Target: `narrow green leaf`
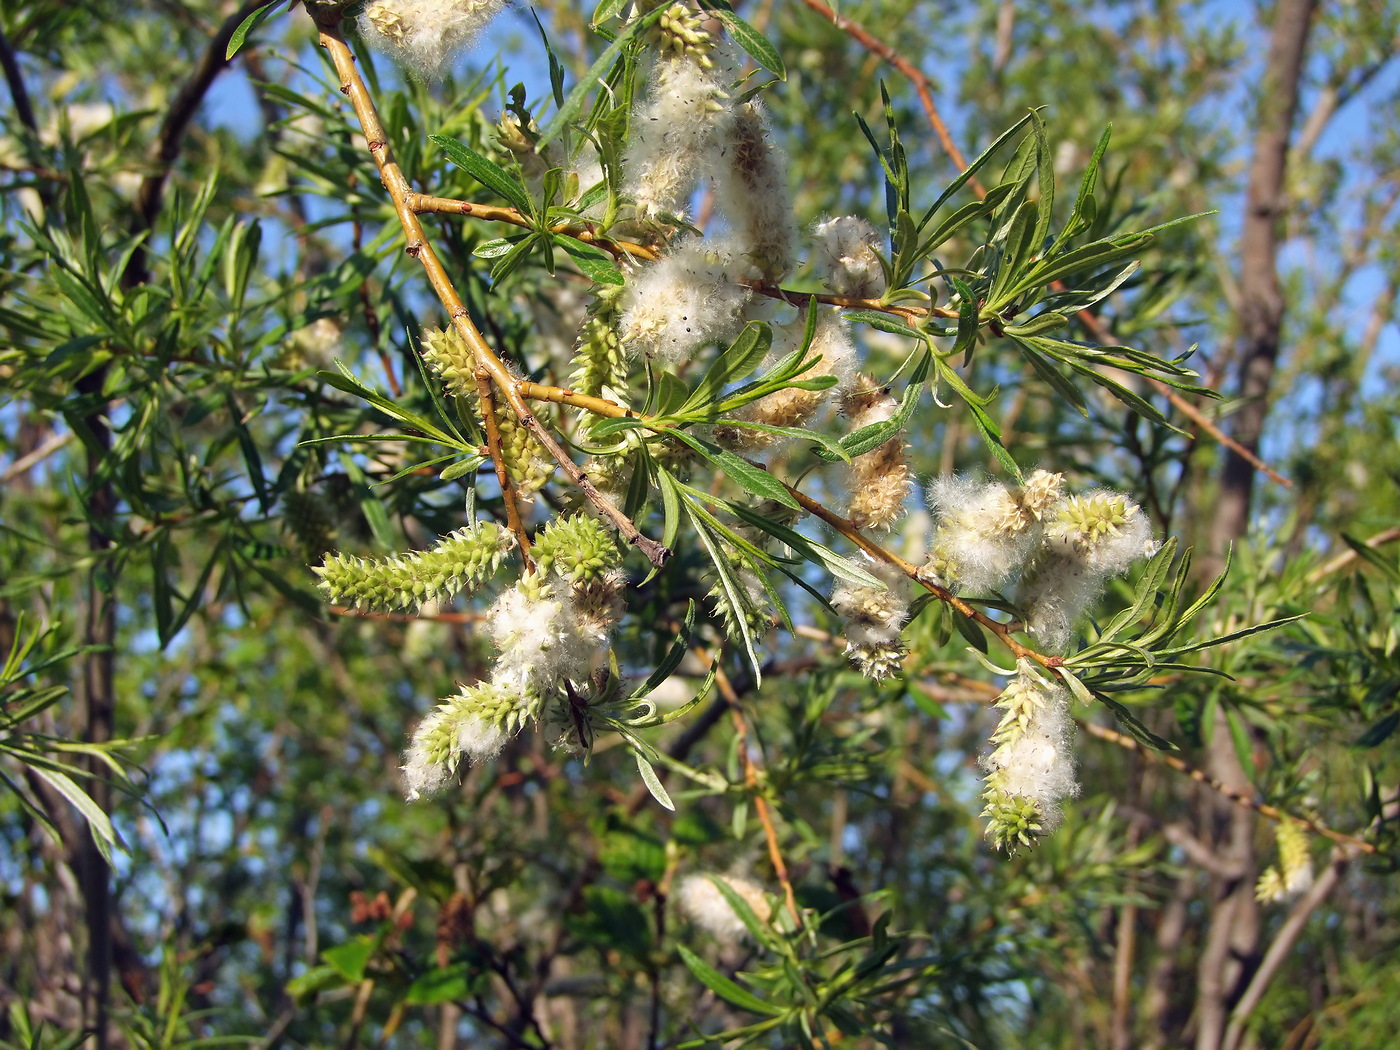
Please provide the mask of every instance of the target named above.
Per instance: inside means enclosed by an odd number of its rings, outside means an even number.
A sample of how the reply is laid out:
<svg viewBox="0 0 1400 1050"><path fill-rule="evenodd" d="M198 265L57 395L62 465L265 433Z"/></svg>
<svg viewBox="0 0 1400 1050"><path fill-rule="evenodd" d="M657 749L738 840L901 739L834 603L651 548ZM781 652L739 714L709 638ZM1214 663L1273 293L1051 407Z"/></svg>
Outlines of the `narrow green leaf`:
<svg viewBox="0 0 1400 1050"><path fill-rule="evenodd" d="M1018 134L1031 119L1029 113L996 139L956 178L951 182L929 208L918 225L920 229L927 225L939 208L969 181L1004 145Z"/></svg>
<svg viewBox="0 0 1400 1050"><path fill-rule="evenodd" d="M1094 690L1093 697L1110 709L1121 726L1140 743L1157 751L1174 751L1179 750L1176 745L1148 729L1126 706L1114 700L1102 691Z"/></svg>
<svg viewBox="0 0 1400 1050"><path fill-rule="evenodd" d="M976 622L956 608L950 608L951 617L958 632L974 649L983 654L988 652L988 644L982 629Z"/></svg>
<svg viewBox="0 0 1400 1050"><path fill-rule="evenodd" d="M112 865L112 848L120 845L108 816L87 793L69 776L52 768L46 768L47 763L31 762L26 765L34 774L47 782L78 810L88 824L94 843L108 864Z"/></svg>
<svg viewBox="0 0 1400 1050"><path fill-rule="evenodd" d="M1358 738L1353 746L1359 749L1365 749L1375 747L1383 743L1392 735L1400 724L1400 710L1387 715L1372 725Z"/></svg>
<svg viewBox="0 0 1400 1050"><path fill-rule="evenodd" d="M663 502L663 534L661 540L662 545L669 549L674 549L674 542L679 529L681 496L679 484L671 473L663 468L657 467L657 479Z"/></svg>
<svg viewBox="0 0 1400 1050"><path fill-rule="evenodd" d="M670 811L675 811L675 806L651 763L638 751L634 751L639 772L645 784L652 795L661 806Z"/></svg>
<svg viewBox="0 0 1400 1050"><path fill-rule="evenodd" d="M241 49L252 30L273 13L273 9L280 0L273 1L256 9L241 22L230 38L225 55L225 61L232 60L236 53Z"/></svg>
<svg viewBox="0 0 1400 1050"><path fill-rule="evenodd" d="M1153 603L1174 558L1178 543L1176 537L1170 537L1150 560L1140 580L1132 603L1114 617L1100 632L1100 641L1109 641L1125 628L1137 622Z"/></svg>
<svg viewBox="0 0 1400 1050"><path fill-rule="evenodd" d="M1055 368L1053 364L1031 348L1028 344L1016 339L1023 351L1025 357L1037 374L1063 398L1071 404L1086 419L1089 415L1087 404L1078 389Z"/></svg>
<svg viewBox="0 0 1400 1050"><path fill-rule="evenodd" d="M1231 706L1225 706L1224 711L1234 750L1242 768L1249 777L1254 770L1253 743L1243 718L1238 710Z"/></svg>
<svg viewBox="0 0 1400 1050"><path fill-rule="evenodd" d="M594 87L609 80L608 72L629 41L639 33L657 22L668 9L667 5L661 5L648 13L627 23L570 92L565 100L543 129L536 143L536 149L542 153L546 145L561 134L578 113L589 93Z"/></svg>
<svg viewBox="0 0 1400 1050"><path fill-rule="evenodd" d="M495 163L477 153L463 143L444 135L431 135L430 139L450 161L512 205L525 216L533 215L533 207L527 192L515 177Z"/></svg>
<svg viewBox="0 0 1400 1050"><path fill-rule="evenodd" d="M696 386L690 397L676 414L681 416L695 414L719 401L725 387L751 373L768 353L772 343L772 330L766 323L751 321L730 346L723 351Z"/></svg>
<svg viewBox="0 0 1400 1050"><path fill-rule="evenodd" d="M699 452L737 484L753 495L777 502L796 510L801 507L780 481L767 471L710 442L692 438L677 430L676 435Z"/></svg>
<svg viewBox="0 0 1400 1050"><path fill-rule="evenodd" d="M645 683L637 692L639 696L646 696L665 682L680 665L688 652L692 638L697 604L692 600L688 600L686 614L680 630L667 653L648 677Z"/></svg>
<svg viewBox="0 0 1400 1050"><path fill-rule="evenodd" d="M496 238L481 243L473 251L473 257L487 259L499 258L507 254L518 243L529 235L523 234L512 238Z"/></svg>
<svg viewBox="0 0 1400 1050"><path fill-rule="evenodd" d="M556 235L555 240L574 260L585 275L598 284L621 286L625 283L623 275L617 269L611 256L594 246L572 237L564 235Z"/></svg>
<svg viewBox="0 0 1400 1050"><path fill-rule="evenodd" d="M728 3L717 3L712 0L702 0L702 6L712 12L724 25L732 39L763 68L770 72L780 80L786 80L786 70L780 54L770 41L736 14Z"/></svg>
<svg viewBox="0 0 1400 1050"><path fill-rule="evenodd" d="M1032 110L1032 125L1037 161L1037 184L1039 195L1037 203L1038 215L1034 233L1031 239L1031 252L1038 254L1044 250L1053 216L1055 195L1054 153L1048 141L1045 122L1038 112Z"/></svg>
<svg viewBox="0 0 1400 1050"><path fill-rule="evenodd" d="M361 936L349 942L333 947L322 952L322 958L348 982L357 982L363 980L367 964L376 947L374 939L367 936Z"/></svg>
<svg viewBox="0 0 1400 1050"><path fill-rule="evenodd" d="M871 310L858 310L843 314L847 320L863 323L878 330L919 340L923 340L923 333L901 322L886 314Z"/></svg>
<svg viewBox="0 0 1400 1050"><path fill-rule="evenodd" d="M442 968L433 968L421 974L414 980L405 993L405 1002L416 1005L430 1005L459 1000L466 1000L486 979L484 975L473 973L465 961Z"/></svg>
<svg viewBox="0 0 1400 1050"><path fill-rule="evenodd" d="M629 0L601 0L596 7L590 20L590 26L595 29L603 23L619 16Z"/></svg>
<svg viewBox="0 0 1400 1050"><path fill-rule="evenodd" d="M686 966L699 981L721 998L733 1005L751 1012L771 1017L779 1016L785 1011L760 999L710 966L682 944L677 944L677 950Z"/></svg>

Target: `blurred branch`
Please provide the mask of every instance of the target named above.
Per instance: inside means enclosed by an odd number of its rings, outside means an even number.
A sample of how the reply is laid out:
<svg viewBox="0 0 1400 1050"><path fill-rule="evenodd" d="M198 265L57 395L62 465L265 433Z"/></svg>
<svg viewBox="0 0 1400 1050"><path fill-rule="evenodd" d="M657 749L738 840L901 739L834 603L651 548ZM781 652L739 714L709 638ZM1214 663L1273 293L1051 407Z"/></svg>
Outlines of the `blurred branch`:
<svg viewBox="0 0 1400 1050"><path fill-rule="evenodd" d="M1352 835L1336 831L1314 820L1285 812L1274 806L1259 801L1212 778L1208 774L1173 755L1145 748L1132 737L1093 723L1079 723L1088 734L1139 754L1148 761L1165 765L1187 776L1240 806L1275 821L1289 820L1314 833L1361 851L1373 854L1378 852L1376 845Z"/></svg>
<svg viewBox="0 0 1400 1050"><path fill-rule="evenodd" d="M1356 550L1348 548L1311 571L1306 578L1307 583L1314 584L1349 565L1360 557ZM1364 546L1373 550L1400 538L1400 526L1394 526L1373 535L1364 542Z"/></svg>
<svg viewBox="0 0 1400 1050"><path fill-rule="evenodd" d="M1354 849L1339 845L1333 850L1329 864L1292 908L1288 916L1274 937L1244 992L1232 1011L1222 1044L1222 1050L1238 1050L1243 1035L1245 1024L1262 999L1268 987L1288 957L1313 913L1325 902L1337 885L1349 864Z"/></svg>
<svg viewBox="0 0 1400 1050"><path fill-rule="evenodd" d="M954 142L934 103L931 82L920 70L890 47L877 39L859 24L836 12L820 0L802 0L808 7L829 21L840 30L850 36L869 51L883 59L904 75L914 86L931 127L944 151L959 171L966 169L967 162ZM974 177L969 180L969 185L980 199L986 196L986 191Z"/></svg>
<svg viewBox="0 0 1400 1050"><path fill-rule="evenodd" d="M0 27L0 66L3 70L17 116L20 122L32 132L37 132L36 118L17 58L6 35Z"/></svg>
<svg viewBox="0 0 1400 1050"><path fill-rule="evenodd" d="M19 477L67 444L74 436L72 431L53 432L37 447L8 466L0 475L0 485L5 485Z"/></svg>

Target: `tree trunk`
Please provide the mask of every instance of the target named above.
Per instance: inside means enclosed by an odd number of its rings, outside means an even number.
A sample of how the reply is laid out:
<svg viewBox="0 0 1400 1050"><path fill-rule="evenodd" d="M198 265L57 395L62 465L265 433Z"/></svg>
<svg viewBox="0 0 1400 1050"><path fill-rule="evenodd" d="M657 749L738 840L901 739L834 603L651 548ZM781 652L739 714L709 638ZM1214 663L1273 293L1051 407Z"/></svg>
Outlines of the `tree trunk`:
<svg viewBox="0 0 1400 1050"><path fill-rule="evenodd" d="M1275 8L1269 53L1261 84L1259 108L1242 231L1240 270L1240 338L1236 396L1243 402L1234 418L1233 437L1246 449L1257 454L1268 411L1270 390L1278 358L1285 305L1277 265L1290 139L1298 105L1306 44L1317 0L1281 0ZM1247 984L1258 958L1259 916L1255 899L1254 815L1218 797L1214 802L1214 852L1231 871L1231 876L1213 878L1210 919L1198 968L1194 1022L1196 1050L1220 1050L1230 1010ZM1206 569L1212 576L1220 570L1226 549L1248 533L1255 470L1240 454L1230 451L1225 461ZM1250 772L1241 766L1222 711L1206 756L1207 773L1229 786L1248 790Z"/></svg>
<svg viewBox="0 0 1400 1050"><path fill-rule="evenodd" d="M1245 449L1257 453L1268 409L1268 400L1279 351L1285 305L1277 267L1281 219L1285 210L1285 185L1290 138L1298 104L1306 41L1317 0L1282 0L1276 7L1267 65L1262 78L1260 104L1242 231L1240 277L1240 340L1236 397L1243 403L1234 417L1233 436ZM1211 575L1218 571L1227 547L1247 533L1255 471L1243 457L1231 450L1226 457L1210 549Z"/></svg>

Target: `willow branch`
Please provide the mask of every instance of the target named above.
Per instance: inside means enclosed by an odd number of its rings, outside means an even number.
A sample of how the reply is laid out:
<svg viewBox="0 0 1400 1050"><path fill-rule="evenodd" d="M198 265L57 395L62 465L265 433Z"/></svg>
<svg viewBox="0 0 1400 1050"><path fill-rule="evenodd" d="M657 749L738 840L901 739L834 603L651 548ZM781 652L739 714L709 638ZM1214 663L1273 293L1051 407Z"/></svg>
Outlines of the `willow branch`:
<svg viewBox="0 0 1400 1050"><path fill-rule="evenodd" d="M1135 739L1109 728L1076 719L1076 723L1088 734L1138 754L1151 763L1163 765L1190 778L1238 805L1274 821L1288 820L1311 832L1343 845L1373 854L1378 852L1377 846L1355 836L1333 830L1320 822L1288 813L1228 787L1176 756L1145 748ZM925 680L917 682L920 690L941 703L965 701L991 705L1001 693L994 684L957 675L949 675L953 685L947 686Z"/></svg>
<svg viewBox="0 0 1400 1050"><path fill-rule="evenodd" d="M1030 659L1051 670L1063 662L1063 658L1039 653L1018 641L1008 626L991 618L928 577L922 569L869 538L852 522L779 479L788 492L805 512L825 522L871 557L894 567L938 598L992 633L1019 659ZM612 401L579 394L564 388L551 387L521 381L515 387L523 397L577 407L609 418L632 417L649 424L649 417L642 416ZM654 432L664 434L667 428L652 425Z"/></svg>
<svg viewBox="0 0 1400 1050"><path fill-rule="evenodd" d="M536 229L536 224L514 207L483 204L452 198L446 198L411 192L406 199L408 204L417 214L432 213L453 214L506 223L530 230ZM570 236L608 251L617 258L631 257L652 260L660 257L658 250L646 245L599 236L592 226L562 223L549 228L551 233Z"/></svg>
<svg viewBox="0 0 1400 1050"><path fill-rule="evenodd" d="M867 50L883 59L904 75L914 86L932 130L949 158L960 171L966 169L967 163L951 136L937 109L932 96L932 85L926 76L916 67L857 23L835 11L820 0L802 0L805 4L855 40ZM969 185L980 199L986 196L986 191L975 178L969 179Z"/></svg>
<svg viewBox="0 0 1400 1050"><path fill-rule="evenodd" d="M521 424L530 430L594 507L612 522L628 543L639 548L655 566L662 564L670 553L664 546L643 536L632 522L597 490L526 404L516 388L518 380L485 341L431 245L408 198L413 191L389 148L387 136L350 50L339 29L340 11L318 8L312 13L318 26L321 45L327 49L341 82L341 89L350 100L406 238L406 252L418 260L458 334L470 348L477 363L517 415ZM496 448L492 455L498 471L504 468Z"/></svg>
<svg viewBox="0 0 1400 1050"><path fill-rule="evenodd" d="M1308 584L1315 584L1330 575L1346 567L1360 556L1355 549L1348 548L1311 571L1306 578ZM1400 526L1393 526L1374 535L1364 541L1364 546L1373 550L1400 538Z"/></svg>
<svg viewBox="0 0 1400 1050"><path fill-rule="evenodd" d="M901 317L915 327L930 317L953 319L959 317L959 311L948 307L912 307L886 303L878 299L856 298L820 293L790 291L779 286L765 285L757 282L741 281L743 285L760 294L804 308L808 307L812 301L844 308L874 311ZM983 318L984 322L990 322L995 318Z"/></svg>
<svg viewBox="0 0 1400 1050"><path fill-rule="evenodd" d="M961 170L966 168L966 161L954 143L934 104L928 79L913 65L858 24L834 11L820 0L802 0L808 7L820 14L871 52L888 62L908 78L915 88L931 126L948 156ZM1161 381L1149 376L1149 380L1163 393L1174 407L1218 443L1237 455L1251 466L1285 487L1291 487L1291 482L1266 465L1256 454L1226 434L1185 397ZM1098 319L1087 310L1080 310L1078 316L1098 341L1106 345L1120 345L1103 328ZM980 199L985 197L986 190L974 178L969 180L969 186ZM1063 290L1063 284L1055 281L1052 287Z"/></svg>
<svg viewBox="0 0 1400 1050"><path fill-rule="evenodd" d="M1311 917L1333 892L1349 864L1351 851L1339 845L1334 851L1326 868L1294 906L1272 941L1244 993L1232 1010L1222 1045L1223 1050L1235 1050L1240 1045L1248 1017L1258 1006L1269 986L1287 959Z"/></svg>
<svg viewBox="0 0 1400 1050"><path fill-rule="evenodd" d="M526 568L533 572L533 561L530 556L530 545L528 533L524 526L518 505L519 495L506 465L499 426L496 419L492 385L489 373L479 366L475 376L488 448L502 494L506 512L508 528L515 534Z"/></svg>
<svg viewBox="0 0 1400 1050"><path fill-rule="evenodd" d="M1286 487L1292 487L1292 482L1279 474L1267 465L1253 452L1225 433L1192 403L1167 384L1151 376L1144 376L1163 392L1174 407L1209 435L1219 444L1238 455L1254 468ZM1122 345L1104 326L1101 320L1086 308L1078 312L1077 317L1097 342L1106 346L1117 346ZM1059 281L1053 283L1052 287L1062 290L1065 286Z"/></svg>
<svg viewBox="0 0 1400 1050"><path fill-rule="evenodd" d="M1373 854L1378 852L1376 845L1355 836L1336 831L1314 820L1287 813L1274 806L1259 801L1247 794L1229 787L1176 756L1144 748L1137 740L1111 729L1091 723L1080 723L1089 735L1111 742L1129 751L1137 752L1147 761L1164 765L1194 780L1238 805L1274 821L1288 820L1337 843Z"/></svg>
<svg viewBox="0 0 1400 1050"><path fill-rule="evenodd" d="M936 598L972 620L995 636L1019 659L1030 659L1049 669L1053 669L1063 664L1063 658L1042 654L1018 641L1008 626L991 618L941 585L931 580L921 567L915 565L865 536L854 524L790 485L783 483L785 488L806 512L824 521L871 557L890 565L933 594Z"/></svg>
<svg viewBox="0 0 1400 1050"><path fill-rule="evenodd" d="M764 832L770 861L784 894L785 904L795 924L800 928L802 924L802 917L766 798L763 794L757 767L751 754L748 727L739 696L722 667L717 667L715 682L720 695L728 706L738 739L738 750L743 762L745 784ZM701 645L692 645L692 651L703 664L711 662L710 653Z"/></svg>

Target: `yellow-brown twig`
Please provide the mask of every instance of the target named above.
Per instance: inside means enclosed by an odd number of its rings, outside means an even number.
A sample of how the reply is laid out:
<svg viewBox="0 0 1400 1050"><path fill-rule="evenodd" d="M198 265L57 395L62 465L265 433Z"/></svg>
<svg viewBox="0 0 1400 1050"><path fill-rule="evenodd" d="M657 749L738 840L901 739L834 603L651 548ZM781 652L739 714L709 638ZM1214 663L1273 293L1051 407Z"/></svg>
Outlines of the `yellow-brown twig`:
<svg viewBox="0 0 1400 1050"><path fill-rule="evenodd" d="M452 214L505 223L526 229L534 229L535 225L515 207L484 204L411 192L407 198L408 205L416 214L431 213ZM573 237L609 252L619 259L628 257L655 260L660 254L651 246L599 236L590 226L562 223L550 228L550 232Z"/></svg>
<svg viewBox="0 0 1400 1050"><path fill-rule="evenodd" d="M612 418L636 415L628 409L613 401L589 395L580 394L570 389L543 385L521 380L516 387L524 399L567 405L585 410L597 415Z"/></svg>
<svg viewBox="0 0 1400 1050"><path fill-rule="evenodd" d="M764 831L770 862L784 894L785 904L795 924L800 928L802 924L802 913L796 899L789 872L780 845L767 800L763 793L757 766L751 754L748 727L739 696L722 668L717 669L715 682L721 696L728 706L738 739L738 750L744 765L745 786L753 803L756 814ZM703 646L693 644L692 651L702 664L711 662L711 656Z"/></svg>
<svg viewBox="0 0 1400 1050"><path fill-rule="evenodd" d="M406 237L406 251L419 260L430 283L454 325L495 388L499 390L521 422L536 437L595 508L612 522L627 542L639 548L655 566L663 563L670 552L662 545L643 536L633 523L597 490L527 405L515 387L518 381L481 335L432 247L408 198L414 192L390 151L387 138L368 91L355 65L355 60L340 31L341 12L324 6L314 9L322 46L327 49L341 82L341 89L349 98ZM499 472L502 467L498 449L492 451Z"/></svg>
<svg viewBox="0 0 1400 1050"><path fill-rule="evenodd" d="M860 299L822 293L796 292L776 286L744 281L745 285L760 294L805 308L813 301L844 308L874 311L904 318L911 326L916 327L929 317L958 318L959 311L946 307L915 307L883 303L877 299Z"/></svg>
<svg viewBox="0 0 1400 1050"><path fill-rule="evenodd" d="M1330 575L1344 568L1360 556L1354 549L1348 548L1313 570L1307 576L1307 583L1315 584ZM1374 535L1363 542L1368 549L1375 549L1400 538L1400 526L1393 526Z"/></svg>
<svg viewBox="0 0 1400 1050"><path fill-rule="evenodd" d="M487 369L478 367L475 376L484 429L496 476L504 498L508 527L516 537L527 571L534 572L534 562L530 555L530 540L518 507L518 495L513 481L510 477L504 455L504 450L496 415L491 380Z"/></svg>

